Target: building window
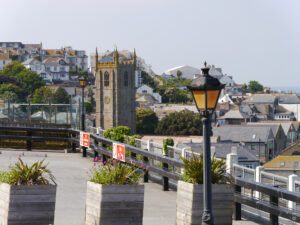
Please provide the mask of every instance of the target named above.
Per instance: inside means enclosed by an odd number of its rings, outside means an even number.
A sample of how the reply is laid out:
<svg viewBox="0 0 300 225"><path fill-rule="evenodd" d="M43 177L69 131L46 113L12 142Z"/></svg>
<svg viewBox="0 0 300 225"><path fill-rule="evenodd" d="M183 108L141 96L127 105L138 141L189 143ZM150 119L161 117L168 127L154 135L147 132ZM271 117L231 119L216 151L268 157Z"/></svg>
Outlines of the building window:
<svg viewBox="0 0 300 225"><path fill-rule="evenodd" d="M281 161L283 162L280 162L280 166L283 167L285 166L285 162Z"/></svg>
<svg viewBox="0 0 300 225"><path fill-rule="evenodd" d="M128 73L129 72L125 71L124 76L124 86L128 86Z"/></svg>
<svg viewBox="0 0 300 225"><path fill-rule="evenodd" d="M109 86L109 73L106 71L104 74L104 86L107 86L105 87Z"/></svg>
<svg viewBox="0 0 300 225"><path fill-rule="evenodd" d="M250 150L255 150L255 144L252 143L250 147L252 149Z"/></svg>

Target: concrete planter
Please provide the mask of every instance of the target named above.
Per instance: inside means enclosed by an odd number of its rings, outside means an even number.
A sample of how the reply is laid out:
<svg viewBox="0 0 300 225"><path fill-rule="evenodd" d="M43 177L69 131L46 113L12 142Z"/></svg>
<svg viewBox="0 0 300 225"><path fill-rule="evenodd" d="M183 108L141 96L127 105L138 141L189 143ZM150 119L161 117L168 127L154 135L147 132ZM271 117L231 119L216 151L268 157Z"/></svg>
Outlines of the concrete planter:
<svg viewBox="0 0 300 225"><path fill-rule="evenodd" d="M203 185L187 183L188 182L178 181L177 190L176 225L201 225L203 205ZM233 190L230 185L222 184L212 184L212 200L213 210L215 225L232 225L233 201Z"/></svg>
<svg viewBox="0 0 300 225"><path fill-rule="evenodd" d="M85 215L85 225L116 225L120 224L125 225L142 225L143 217L144 195L144 185L107 185L97 184L92 182L88 182L87 185L86 208Z"/></svg>
<svg viewBox="0 0 300 225"><path fill-rule="evenodd" d="M47 185L19 186L11 185L4 183L0 183L0 225L12 225L16 224L20 225L24 224L37 225L45 225L54 224L55 203L56 195L56 185Z"/></svg>

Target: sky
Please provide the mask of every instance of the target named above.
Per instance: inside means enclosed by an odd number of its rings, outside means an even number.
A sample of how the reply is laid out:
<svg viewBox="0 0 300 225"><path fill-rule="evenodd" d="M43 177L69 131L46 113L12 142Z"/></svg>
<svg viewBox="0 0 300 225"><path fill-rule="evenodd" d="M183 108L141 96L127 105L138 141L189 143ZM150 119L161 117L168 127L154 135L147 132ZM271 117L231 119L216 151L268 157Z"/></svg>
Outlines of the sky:
<svg viewBox="0 0 300 225"><path fill-rule="evenodd" d="M0 41L20 41L26 43L43 43L43 48L59 48L63 46L71 46L75 49L86 50L88 54L94 51L97 45L99 51L113 50L115 45L120 50L126 49L131 50L136 49L137 55L145 59L147 64L151 64L155 73L160 74L170 68L182 65L188 65L201 68L204 61L222 68L224 73L231 75L237 83L246 83L250 80L257 80L265 86L296 86L300 81L300 0L294 0L154 0L21 0L0 0L1 9L0 18L2 22L0 34Z"/></svg>

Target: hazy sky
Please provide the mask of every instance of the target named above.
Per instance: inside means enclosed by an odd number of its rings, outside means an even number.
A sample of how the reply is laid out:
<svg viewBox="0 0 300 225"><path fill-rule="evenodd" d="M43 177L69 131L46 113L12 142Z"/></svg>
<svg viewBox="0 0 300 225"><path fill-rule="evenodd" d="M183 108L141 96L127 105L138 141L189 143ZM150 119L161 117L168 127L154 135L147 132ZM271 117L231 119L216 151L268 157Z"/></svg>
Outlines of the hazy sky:
<svg viewBox="0 0 300 225"><path fill-rule="evenodd" d="M170 68L181 65L190 65L200 68L205 60L209 63L223 68L223 72L232 75L236 82L242 83L251 80L257 80L267 86L297 86L300 81L300 0L294 0L165 0L23 0L0 0L1 9L0 18L1 24L0 41L21 41L27 43L43 42L44 48L57 48L68 45L91 52L97 47L102 51L113 49L115 44L120 49L131 49L136 48L137 54L145 59L147 63L152 65L153 70L159 74Z"/></svg>

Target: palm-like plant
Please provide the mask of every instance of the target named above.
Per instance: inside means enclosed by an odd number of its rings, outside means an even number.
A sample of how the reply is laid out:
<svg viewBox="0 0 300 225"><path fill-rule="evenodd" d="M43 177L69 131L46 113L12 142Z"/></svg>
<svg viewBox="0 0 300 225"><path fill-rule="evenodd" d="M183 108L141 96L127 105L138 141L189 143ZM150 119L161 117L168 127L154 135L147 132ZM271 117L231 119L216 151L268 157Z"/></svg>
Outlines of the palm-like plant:
<svg viewBox="0 0 300 225"><path fill-rule="evenodd" d="M203 154L201 151L200 156L200 157L193 153L191 158L190 160L183 158L185 157L180 156L184 164L184 175L182 176L182 180L190 183L197 184L203 184ZM222 158L222 160L217 160L215 154L215 152L212 157L211 163L211 167L212 183L224 183L228 181L228 177L226 175L226 169L225 162Z"/></svg>
<svg viewBox="0 0 300 225"><path fill-rule="evenodd" d="M23 162L21 158L19 158L19 161L15 163L15 164L8 173L9 173L9 183L13 185L49 185L50 183L49 179L54 183L55 183L55 179L53 175L49 169L47 169L48 164L44 164L44 160L35 163L30 166Z"/></svg>

